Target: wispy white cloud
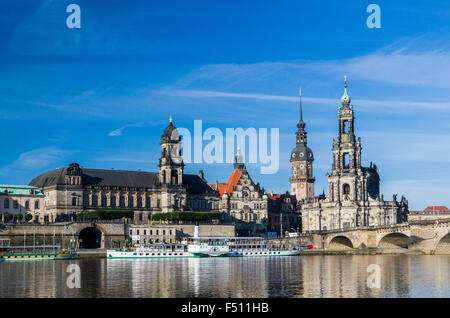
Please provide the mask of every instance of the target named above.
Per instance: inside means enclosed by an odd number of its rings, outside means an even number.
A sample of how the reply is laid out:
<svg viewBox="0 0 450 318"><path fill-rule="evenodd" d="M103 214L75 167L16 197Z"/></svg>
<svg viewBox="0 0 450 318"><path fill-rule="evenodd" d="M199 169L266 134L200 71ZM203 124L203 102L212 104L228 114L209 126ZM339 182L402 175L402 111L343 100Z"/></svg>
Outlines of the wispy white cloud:
<svg viewBox="0 0 450 318"><path fill-rule="evenodd" d="M5 166L0 169L0 175L7 175L11 173L15 173L19 171L27 170L31 170L42 169L56 163L60 162L62 158L71 153L73 153L72 151L68 151L53 147L46 147L25 152L20 154L19 157L10 164Z"/></svg>
<svg viewBox="0 0 450 318"><path fill-rule="evenodd" d="M223 98L246 99L251 99L271 101L279 101L298 102L299 97L268 94L248 93L240 93L200 90L193 90L189 89L185 90L177 89L166 89L152 91L153 93L171 96L194 98ZM379 111L380 108L403 110L407 112L414 110L419 110L423 111L432 110L450 110L450 102L428 102L406 101L379 100L359 99L354 99L352 103L357 104L359 109L366 110L372 110ZM339 103L339 99L324 98L316 97L304 97L303 100L305 103L326 105L335 107L336 104Z"/></svg>
<svg viewBox="0 0 450 318"><path fill-rule="evenodd" d="M128 124L126 125L125 125L108 133L108 136L121 136L123 132L126 128L133 127L142 127L142 125L140 124Z"/></svg>

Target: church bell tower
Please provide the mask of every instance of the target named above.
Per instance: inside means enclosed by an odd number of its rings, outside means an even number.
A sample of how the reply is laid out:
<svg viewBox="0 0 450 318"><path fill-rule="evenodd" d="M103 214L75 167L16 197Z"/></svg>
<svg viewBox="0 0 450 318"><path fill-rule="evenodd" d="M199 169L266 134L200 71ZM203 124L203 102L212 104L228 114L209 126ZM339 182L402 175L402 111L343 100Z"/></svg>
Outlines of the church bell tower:
<svg viewBox="0 0 450 318"><path fill-rule="evenodd" d="M306 200L314 198L314 185L315 179L313 176L313 162L314 158L312 150L307 147L307 133L305 129L306 125L302 117L302 93L300 88L300 118L297 125L298 129L296 133L296 146L292 151L290 160L292 167L292 177L290 178L291 188L291 193L295 195L297 200L305 199Z"/></svg>

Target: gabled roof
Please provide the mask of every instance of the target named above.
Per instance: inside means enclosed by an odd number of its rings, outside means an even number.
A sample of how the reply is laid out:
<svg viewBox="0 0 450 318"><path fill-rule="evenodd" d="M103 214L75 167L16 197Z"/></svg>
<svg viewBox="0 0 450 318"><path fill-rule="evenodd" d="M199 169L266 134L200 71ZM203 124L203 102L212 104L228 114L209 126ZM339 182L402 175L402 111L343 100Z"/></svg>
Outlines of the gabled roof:
<svg viewBox="0 0 450 318"><path fill-rule="evenodd" d="M83 187L90 186L128 187L141 188L153 188L158 182L159 178L158 173L154 172L119 170L89 169L82 168L82 183ZM29 185L34 187L43 188L56 185L64 185L65 183L64 177L67 172L67 168L59 168L45 173L33 179ZM186 187L188 193L204 193L212 191L206 182L197 175L183 174L183 183Z"/></svg>
<svg viewBox="0 0 450 318"><path fill-rule="evenodd" d="M274 206L279 210L281 209L281 205L286 197L289 197L291 200L291 202L294 206L294 208L297 204L297 200L295 195L292 195L287 192L283 194L276 194L270 193L268 194L268 198L274 201Z"/></svg>
<svg viewBox="0 0 450 318"><path fill-rule="evenodd" d="M226 183L210 184L208 185L212 188L217 191L219 191L221 197L226 192L229 196L233 191L234 189L237 185L245 169L241 170L240 170L236 168L231 174L227 182Z"/></svg>
<svg viewBox="0 0 450 318"><path fill-rule="evenodd" d="M88 169L82 168L82 182L83 186L107 186L147 188L155 187L154 186L158 179L158 174L153 172L119 170ZM30 182L29 185L41 188L57 185L61 185L65 184L64 176L67 174L67 168L59 168L45 173L37 177Z"/></svg>
<svg viewBox="0 0 450 318"><path fill-rule="evenodd" d="M449 209L445 206L429 206L423 211L426 212L435 212L450 211L450 209Z"/></svg>
<svg viewBox="0 0 450 318"><path fill-rule="evenodd" d="M185 174L183 174L183 183L186 187L186 189L188 193L197 194L201 194L206 193L214 191L213 190L204 180L197 175Z"/></svg>

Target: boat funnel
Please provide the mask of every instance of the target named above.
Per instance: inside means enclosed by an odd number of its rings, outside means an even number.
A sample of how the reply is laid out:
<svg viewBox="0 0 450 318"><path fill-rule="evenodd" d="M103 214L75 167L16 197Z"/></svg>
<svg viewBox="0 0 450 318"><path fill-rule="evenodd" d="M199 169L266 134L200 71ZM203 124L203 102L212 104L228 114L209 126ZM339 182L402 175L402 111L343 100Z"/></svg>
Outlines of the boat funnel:
<svg viewBox="0 0 450 318"><path fill-rule="evenodd" d="M197 225L195 225L194 234L194 238L198 238L199 236L199 226Z"/></svg>

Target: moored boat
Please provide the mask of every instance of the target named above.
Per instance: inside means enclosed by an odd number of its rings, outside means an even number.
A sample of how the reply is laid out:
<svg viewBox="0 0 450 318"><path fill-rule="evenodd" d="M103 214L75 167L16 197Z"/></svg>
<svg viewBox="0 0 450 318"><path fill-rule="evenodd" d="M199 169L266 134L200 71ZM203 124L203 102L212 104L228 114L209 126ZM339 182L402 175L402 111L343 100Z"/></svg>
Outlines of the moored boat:
<svg viewBox="0 0 450 318"><path fill-rule="evenodd" d="M196 237L189 238L181 244L152 244L142 245L127 249L115 250L107 250L107 258L174 258L197 257L246 257L279 256L291 256L300 255L302 251L305 247L295 246L287 244L280 244L272 243L260 237Z"/></svg>
<svg viewBox="0 0 450 318"><path fill-rule="evenodd" d="M76 250L61 249L59 245L51 245L29 246L10 246L10 239L0 239L0 261L24 261L31 260L29 261L40 260L52 260L69 259L73 259L76 254Z"/></svg>

